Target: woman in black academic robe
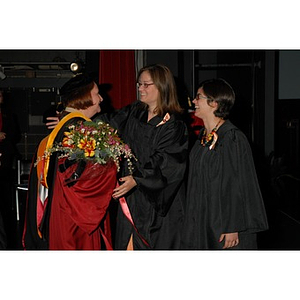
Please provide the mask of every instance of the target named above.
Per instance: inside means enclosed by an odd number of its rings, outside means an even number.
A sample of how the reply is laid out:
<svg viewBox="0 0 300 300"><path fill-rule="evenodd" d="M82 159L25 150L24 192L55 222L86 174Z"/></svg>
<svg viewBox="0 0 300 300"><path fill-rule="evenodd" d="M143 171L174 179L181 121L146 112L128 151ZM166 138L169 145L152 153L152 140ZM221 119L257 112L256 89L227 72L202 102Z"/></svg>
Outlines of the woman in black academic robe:
<svg viewBox="0 0 300 300"><path fill-rule="evenodd" d="M250 146L245 135L227 119L235 98L232 88L224 80L211 80L200 85L194 102L195 106L195 115L203 119L204 127L190 153L187 195L187 206L183 231L182 249L257 249L256 233L268 229L266 214L256 174Z"/></svg>
<svg viewBox="0 0 300 300"><path fill-rule="evenodd" d="M121 205L118 209L115 245L115 249L143 249L147 250L154 249L180 249L180 232L183 220L183 209L185 196L184 179L188 150L188 135L186 126L180 114L181 110L177 101L176 92L173 76L167 67L159 65L154 65L142 68L138 75L138 84L140 96L140 100L122 109L114 115L103 115L99 117L118 130L120 136L132 149L137 159L133 176L121 175L119 187L115 189L113 197L117 199L125 196L134 225L127 219Z"/></svg>

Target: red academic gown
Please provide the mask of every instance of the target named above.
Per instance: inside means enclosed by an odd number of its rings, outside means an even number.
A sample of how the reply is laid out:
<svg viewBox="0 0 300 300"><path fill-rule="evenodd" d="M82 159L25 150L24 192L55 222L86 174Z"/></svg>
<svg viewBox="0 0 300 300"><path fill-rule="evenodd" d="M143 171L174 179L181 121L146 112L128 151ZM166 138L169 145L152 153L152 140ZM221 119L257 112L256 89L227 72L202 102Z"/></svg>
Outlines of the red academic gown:
<svg viewBox="0 0 300 300"><path fill-rule="evenodd" d="M49 250L101 250L101 235L105 243L107 249L111 249L111 243L109 223L109 219L105 219L110 201L112 192L116 185L116 165L112 162L109 166L95 165L89 164L75 185L69 187L65 183L65 179L70 177L75 170L76 165L71 166L63 173L57 171L52 200L51 211L49 225ZM100 225L102 220L105 220L102 227Z"/></svg>
<svg viewBox="0 0 300 300"><path fill-rule="evenodd" d="M64 164L64 159L59 159L55 153L50 158L48 171L47 171L48 195L44 203L40 201L39 179L40 173L34 163L36 161L37 153L34 158L29 183L29 188L23 237L23 245L26 250L50 249L51 250L97 250L101 249L101 239L105 244L105 248L111 251L111 237L110 222L107 211L113 191L116 185L116 176L117 170L116 166L113 162L104 166L102 165L92 165L89 162L81 175L74 185L67 185L65 179L69 179L77 167L77 163L70 166L62 172L59 167ZM70 114L69 119L55 134L52 132L48 140L53 139L53 142L61 141L64 133L69 125L74 124L79 120L83 118Z"/></svg>

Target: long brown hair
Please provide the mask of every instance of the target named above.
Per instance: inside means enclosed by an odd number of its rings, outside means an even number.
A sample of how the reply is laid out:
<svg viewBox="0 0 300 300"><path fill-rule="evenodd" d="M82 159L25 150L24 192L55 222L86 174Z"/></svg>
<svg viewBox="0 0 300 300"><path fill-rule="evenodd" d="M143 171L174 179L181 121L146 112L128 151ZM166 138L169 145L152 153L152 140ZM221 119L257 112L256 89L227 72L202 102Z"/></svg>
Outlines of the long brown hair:
<svg viewBox="0 0 300 300"><path fill-rule="evenodd" d="M177 93L175 82L173 75L169 69L169 68L163 65L159 64L155 64L147 66L140 69L138 73L137 80L138 80L143 72L147 71L150 75L153 82L157 88L159 92L159 97L157 101L157 106L154 111L158 116L164 116L167 112L172 113L182 113L183 110L178 102Z"/></svg>

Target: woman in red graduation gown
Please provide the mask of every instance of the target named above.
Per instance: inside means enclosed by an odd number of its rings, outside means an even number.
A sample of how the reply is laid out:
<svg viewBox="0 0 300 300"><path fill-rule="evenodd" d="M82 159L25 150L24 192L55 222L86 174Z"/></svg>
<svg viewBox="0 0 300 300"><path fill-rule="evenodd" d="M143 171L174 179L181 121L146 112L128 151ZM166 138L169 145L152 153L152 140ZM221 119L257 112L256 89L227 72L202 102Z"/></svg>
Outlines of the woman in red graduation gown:
<svg viewBox="0 0 300 300"><path fill-rule="evenodd" d="M100 112L100 102L104 99L100 96L96 83L90 78L82 73L69 80L62 88L61 92L65 106L65 111L61 114L59 123L53 131L41 142L34 158L30 176L25 225L23 237L24 248L28 250L33 249L68 250L98 250L102 248L112 249L111 242L109 218L107 216L107 209L111 199L112 192L116 185L116 175L117 169L114 163L106 165L98 165L91 170L83 161L73 164L68 160L58 159L58 154L54 153L50 157L49 163L42 163L44 159L35 164L36 159L42 157L45 149L57 142L61 142L65 132L69 126L80 121L90 120L91 117Z"/></svg>

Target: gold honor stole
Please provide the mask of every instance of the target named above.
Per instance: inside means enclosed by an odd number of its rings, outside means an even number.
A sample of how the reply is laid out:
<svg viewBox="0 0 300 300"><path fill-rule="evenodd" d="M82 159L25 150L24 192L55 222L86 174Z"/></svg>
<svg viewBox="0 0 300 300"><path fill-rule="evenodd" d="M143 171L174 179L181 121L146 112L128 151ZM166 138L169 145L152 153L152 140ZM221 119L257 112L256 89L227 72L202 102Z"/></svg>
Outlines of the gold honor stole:
<svg viewBox="0 0 300 300"><path fill-rule="evenodd" d="M49 165L50 155L45 155L45 151L51 148L56 137L61 128L65 125L66 122L73 118L79 117L84 119L87 121L92 121L81 113L77 112L71 112L62 119L52 131L49 135L44 138L40 143L37 152L37 158L38 160L36 165L36 169L38 181L37 188L37 218L38 232L41 238L42 236L39 229L42 219L44 212L46 202L47 204L48 193L48 189L47 176Z"/></svg>

